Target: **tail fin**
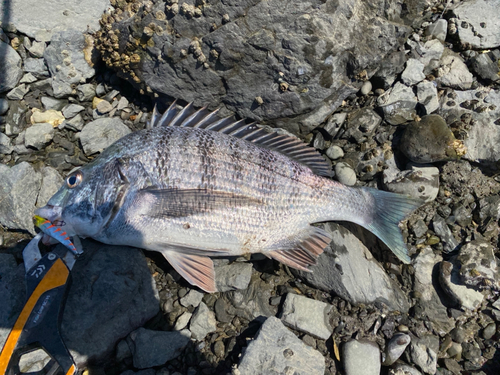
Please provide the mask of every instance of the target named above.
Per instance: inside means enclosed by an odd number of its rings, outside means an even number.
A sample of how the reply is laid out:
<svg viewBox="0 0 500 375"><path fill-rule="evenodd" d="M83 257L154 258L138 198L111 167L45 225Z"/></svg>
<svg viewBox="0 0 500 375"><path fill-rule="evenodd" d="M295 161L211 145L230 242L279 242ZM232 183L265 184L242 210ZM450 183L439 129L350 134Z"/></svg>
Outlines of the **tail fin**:
<svg viewBox="0 0 500 375"><path fill-rule="evenodd" d="M404 219L412 212L423 204L423 201L403 195L367 188L361 188L365 193L370 196L373 203L373 210L370 221L364 222L363 226L374 234L386 244L401 261L407 264L411 262L406 245L403 240L401 231L398 225L400 221Z"/></svg>

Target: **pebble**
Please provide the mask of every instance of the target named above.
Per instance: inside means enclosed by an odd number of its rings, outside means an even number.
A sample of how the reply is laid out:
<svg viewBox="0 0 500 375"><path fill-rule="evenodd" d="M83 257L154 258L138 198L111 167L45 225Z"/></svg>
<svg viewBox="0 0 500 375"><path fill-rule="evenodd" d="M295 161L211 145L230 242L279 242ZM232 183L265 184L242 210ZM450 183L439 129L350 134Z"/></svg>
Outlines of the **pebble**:
<svg viewBox="0 0 500 375"><path fill-rule="evenodd" d="M54 98L46 96L44 96L40 99L43 105L46 110L50 110L61 111L67 103L63 100Z"/></svg>
<svg viewBox="0 0 500 375"><path fill-rule="evenodd" d="M448 253L453 252L459 246L459 242L455 238L453 234L446 223L445 219L440 216L441 215L436 214L433 219L432 223L434 231L439 237L443 246L443 252Z"/></svg>
<svg viewBox="0 0 500 375"><path fill-rule="evenodd" d="M326 151L326 155L332 160L336 160L341 158L344 156L344 152L341 147L340 147L336 145L331 145Z"/></svg>
<svg viewBox="0 0 500 375"><path fill-rule="evenodd" d="M302 296L290 293L288 293L284 302L281 316L281 320L286 324L297 330L301 331L321 339L326 340L331 336L333 329L329 323L329 315L332 309L332 306L320 301L318 301Z"/></svg>
<svg viewBox="0 0 500 375"><path fill-rule="evenodd" d="M393 366L393 369L389 370L389 374L392 375L422 375L422 373L413 367L405 363L399 363L401 362L397 363Z"/></svg>
<svg viewBox="0 0 500 375"><path fill-rule="evenodd" d="M27 128L25 135L25 147L32 147L38 150L44 149L45 145L50 143L54 137L55 131L54 127L49 123L37 123Z"/></svg>
<svg viewBox="0 0 500 375"><path fill-rule="evenodd" d="M26 73L30 73L38 79L41 79L49 77L50 75L45 64L45 62L43 58L26 58L24 61L24 70Z"/></svg>
<svg viewBox="0 0 500 375"><path fill-rule="evenodd" d="M425 34L431 36L436 39L437 39L441 42L444 43L447 35L448 23L446 19L441 18L427 27L425 31Z"/></svg>
<svg viewBox="0 0 500 375"><path fill-rule="evenodd" d="M109 113L113 108L111 104L108 101L104 100L100 100L96 106L96 111L97 109L98 113L103 114Z"/></svg>
<svg viewBox="0 0 500 375"><path fill-rule="evenodd" d="M205 338L207 334L211 333L216 331L217 327L217 323L214 312L209 309L203 302L201 302L191 318L190 329L192 337L196 340L201 341Z"/></svg>
<svg viewBox="0 0 500 375"><path fill-rule="evenodd" d="M435 351L425 345L418 342L412 341L410 344L410 355L413 362L415 364L424 372L430 374L435 374L437 367L437 355Z"/></svg>
<svg viewBox="0 0 500 375"><path fill-rule="evenodd" d="M167 362L179 356L190 340L191 335L189 330L175 331L157 331L140 328L130 334L128 339L132 350L134 368L143 369L163 365Z"/></svg>
<svg viewBox="0 0 500 375"><path fill-rule="evenodd" d="M325 375L325 359L318 351L306 345L284 326L278 318L274 317L268 317L260 329L254 340L251 341L242 355L238 368L239 374L243 375L248 374L292 374L297 373L312 375Z"/></svg>
<svg viewBox="0 0 500 375"><path fill-rule="evenodd" d="M496 328L497 328L495 323L489 323L484 329L482 333L482 337L486 340L488 340L492 338L495 334L496 332Z"/></svg>
<svg viewBox="0 0 500 375"><path fill-rule="evenodd" d="M441 286L450 298L455 301L463 308L470 310L475 310L480 306L484 298L484 297L481 293L466 286L461 282L459 272L454 264L443 260L440 265L439 281Z"/></svg>
<svg viewBox="0 0 500 375"><path fill-rule="evenodd" d="M0 71L0 93L8 91L14 89L23 75L22 62L21 58L14 48L13 48L8 44L0 41L0 54L2 57L2 68Z"/></svg>
<svg viewBox="0 0 500 375"><path fill-rule="evenodd" d="M120 119L114 118L103 118L92 121L84 126L80 134L80 140L84 151L86 155L91 155L102 151L117 140L132 132Z"/></svg>
<svg viewBox="0 0 500 375"><path fill-rule="evenodd" d="M349 164L345 162L340 162L335 165L335 174L338 181L343 184L349 186L353 186L355 185L357 180L356 178L356 174L355 172Z"/></svg>
<svg viewBox="0 0 500 375"><path fill-rule="evenodd" d="M187 327L188 324L193 314L189 312L184 312L183 314L178 317L174 326L173 330L176 331L180 331Z"/></svg>
<svg viewBox="0 0 500 375"><path fill-rule="evenodd" d="M61 111L63 116L67 119L69 119L74 117L79 113L85 109L83 106L75 104L68 104Z"/></svg>
<svg viewBox="0 0 500 375"><path fill-rule="evenodd" d="M11 144L11 139L6 135L2 133L0 133L0 154L11 154L14 149L12 145Z"/></svg>
<svg viewBox="0 0 500 375"><path fill-rule="evenodd" d="M362 86L360 90L360 92L361 94L366 96L367 95L371 92L372 88L372 83L369 81L365 81Z"/></svg>
<svg viewBox="0 0 500 375"><path fill-rule="evenodd" d="M37 81L37 78L31 73L26 73L21 79L19 82L20 83L32 83Z"/></svg>
<svg viewBox="0 0 500 375"><path fill-rule="evenodd" d="M65 119L62 112L51 109L44 111L34 108L31 115L30 120L32 124L43 123L48 123L55 127L59 126Z"/></svg>
<svg viewBox="0 0 500 375"><path fill-rule="evenodd" d="M6 95L8 99L13 100L19 100L23 99L25 95L29 92L29 86L23 83L18 86L14 88Z"/></svg>
<svg viewBox="0 0 500 375"><path fill-rule="evenodd" d="M472 87L473 79L473 75L469 71L466 65L461 58L450 54L442 57L440 66L437 70L437 75L436 82L442 86L454 88L460 90L467 90Z"/></svg>
<svg viewBox="0 0 500 375"><path fill-rule="evenodd" d="M34 40L31 46L31 47L28 48L29 53L34 57L37 58L42 58L46 47L46 42L42 41L39 41L41 42Z"/></svg>
<svg viewBox="0 0 500 375"><path fill-rule="evenodd" d="M379 375L381 370L380 348L375 343L368 341L351 340L344 344L342 359L345 372L346 375Z"/></svg>
<svg viewBox="0 0 500 375"><path fill-rule="evenodd" d="M196 290L192 289L186 295L181 298L180 299L180 304L185 307L189 307L192 306L196 308L197 307L198 307L203 298L204 295L205 294Z"/></svg>
<svg viewBox="0 0 500 375"><path fill-rule="evenodd" d="M77 93L78 99L82 102L90 101L94 98L96 94L96 90L93 84L82 84L84 85L79 85L77 88Z"/></svg>
<svg viewBox="0 0 500 375"><path fill-rule="evenodd" d="M406 62L406 67L401 76L402 81L408 86L412 86L417 84L426 78L423 72L424 68L424 64L416 59L411 58Z"/></svg>
<svg viewBox="0 0 500 375"><path fill-rule="evenodd" d="M223 341L219 340L220 341L216 341L214 345L214 353L217 357L221 358L224 356L225 352L225 347Z"/></svg>
<svg viewBox="0 0 500 375"><path fill-rule="evenodd" d="M417 97L420 104L424 106L427 114L431 114L439 108L439 102L437 90L435 83L424 80L417 85Z"/></svg>
<svg viewBox="0 0 500 375"><path fill-rule="evenodd" d="M220 292L227 292L227 291L240 289L241 290L247 288L251 280L252 272L252 264L245 262L233 262L235 263L215 267L216 282L217 290Z"/></svg>
<svg viewBox="0 0 500 375"><path fill-rule="evenodd" d="M460 276L463 282L468 286L482 288L491 288L495 290L500 290L500 273L495 255L495 249L490 243L482 240L475 240L468 243L461 248L458 255L457 260L459 262Z"/></svg>
<svg viewBox="0 0 500 375"><path fill-rule="evenodd" d="M396 362L405 350L408 345L411 341L411 337L409 335L402 333L396 333L391 339L386 346L385 354L386 354L385 360L383 364L385 366L389 366Z"/></svg>
<svg viewBox="0 0 500 375"><path fill-rule="evenodd" d="M471 59L471 67L481 78L495 82L499 82L500 80L499 70L497 61L500 59L500 50L493 50L486 53L481 53Z"/></svg>

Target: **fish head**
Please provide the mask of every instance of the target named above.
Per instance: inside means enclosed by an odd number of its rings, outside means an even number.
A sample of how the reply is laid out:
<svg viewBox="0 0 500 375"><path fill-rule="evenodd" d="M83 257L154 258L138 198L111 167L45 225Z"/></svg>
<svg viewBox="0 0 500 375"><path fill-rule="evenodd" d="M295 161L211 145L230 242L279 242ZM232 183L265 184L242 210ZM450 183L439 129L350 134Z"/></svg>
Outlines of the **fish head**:
<svg viewBox="0 0 500 375"><path fill-rule="evenodd" d="M98 157L93 162L70 174L65 180L63 185L49 200L47 205L36 210L35 214L64 227L65 232L70 236L77 235L84 238L97 236L104 228L112 215L113 209L119 201L119 196L123 194L123 189L126 184L120 169L119 163L117 159L109 161Z"/></svg>

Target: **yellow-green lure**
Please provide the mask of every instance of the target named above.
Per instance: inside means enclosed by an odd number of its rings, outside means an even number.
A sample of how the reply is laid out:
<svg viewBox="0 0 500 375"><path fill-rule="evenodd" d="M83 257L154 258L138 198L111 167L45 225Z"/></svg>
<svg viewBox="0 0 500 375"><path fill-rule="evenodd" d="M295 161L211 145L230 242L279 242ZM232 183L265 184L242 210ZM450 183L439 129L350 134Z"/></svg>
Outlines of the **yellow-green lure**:
<svg viewBox="0 0 500 375"><path fill-rule="evenodd" d="M53 224L48 220L36 215L35 214L33 218L36 226L40 228L42 232L57 240L65 246L75 254L79 253L67 234L67 233L63 231L61 226L57 226Z"/></svg>

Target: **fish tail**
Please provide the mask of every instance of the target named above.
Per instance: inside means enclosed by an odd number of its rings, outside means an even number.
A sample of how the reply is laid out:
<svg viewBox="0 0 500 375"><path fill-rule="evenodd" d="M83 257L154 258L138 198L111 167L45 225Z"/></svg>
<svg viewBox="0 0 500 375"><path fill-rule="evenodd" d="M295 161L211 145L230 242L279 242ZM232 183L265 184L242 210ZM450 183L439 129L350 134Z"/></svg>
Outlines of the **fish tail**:
<svg viewBox="0 0 500 375"><path fill-rule="evenodd" d="M365 219L364 223L359 223L374 234L386 244L401 261L407 264L410 263L407 246L404 242L401 231L398 224L416 209L421 206L424 202L405 195L398 194L367 188L362 188L368 201L371 201L371 214Z"/></svg>

